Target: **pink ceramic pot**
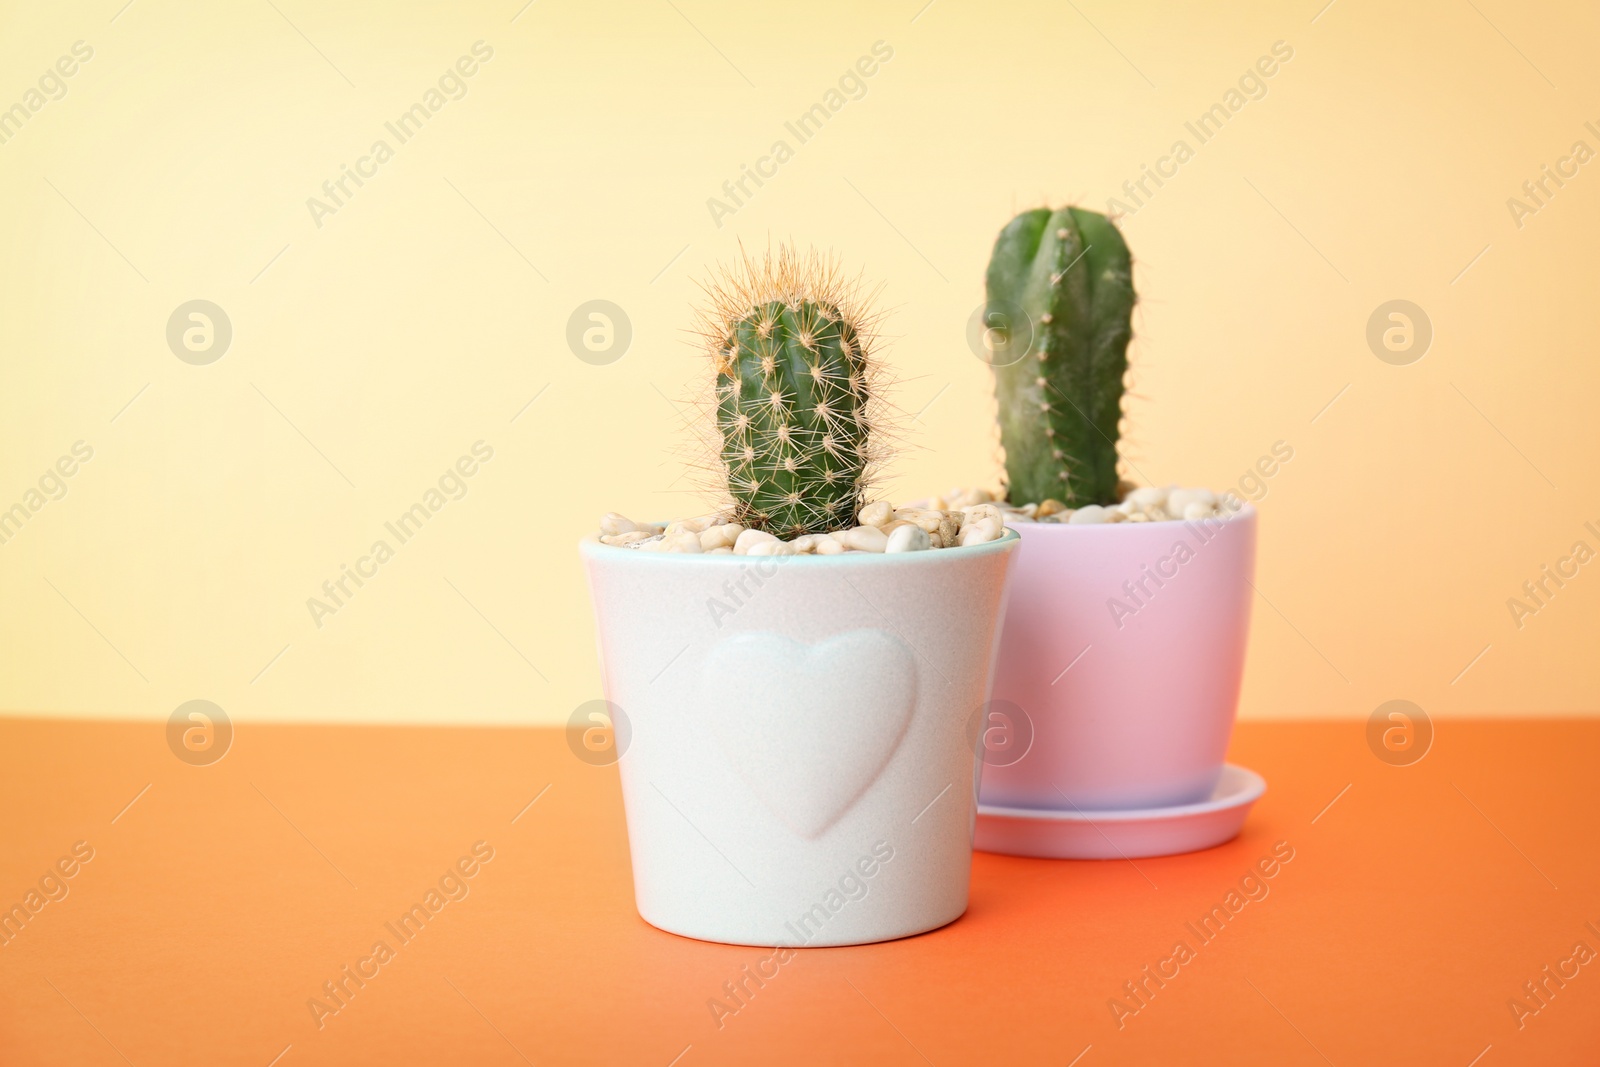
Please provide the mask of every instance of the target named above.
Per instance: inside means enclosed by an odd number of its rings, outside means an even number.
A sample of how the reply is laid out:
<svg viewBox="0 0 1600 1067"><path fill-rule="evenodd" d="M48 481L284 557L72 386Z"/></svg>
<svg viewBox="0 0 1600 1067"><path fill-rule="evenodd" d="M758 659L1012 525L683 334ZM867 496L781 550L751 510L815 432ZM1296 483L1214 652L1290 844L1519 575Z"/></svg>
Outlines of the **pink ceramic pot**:
<svg viewBox="0 0 1600 1067"><path fill-rule="evenodd" d="M1221 774L1236 714L1251 609L1257 514L1249 505L1229 520L1091 525L1017 523L1022 542L1014 570L994 683L980 799L985 806L1073 810L1142 809L1196 803L1209 797Z"/></svg>

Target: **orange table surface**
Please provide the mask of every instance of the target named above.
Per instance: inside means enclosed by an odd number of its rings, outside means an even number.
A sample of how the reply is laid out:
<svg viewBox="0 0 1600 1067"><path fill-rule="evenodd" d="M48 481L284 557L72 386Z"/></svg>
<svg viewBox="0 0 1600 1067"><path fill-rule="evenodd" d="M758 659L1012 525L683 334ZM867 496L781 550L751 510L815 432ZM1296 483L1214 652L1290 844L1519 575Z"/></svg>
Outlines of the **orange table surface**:
<svg viewBox="0 0 1600 1067"><path fill-rule="evenodd" d="M167 749L163 725L0 720L0 904L44 902L0 949L0 1064L15 1065L610 1064L692 1067L708 1064L1436 1064L1450 1067L1600 1063L1600 893L1600 721L1443 721L1428 756L1410 768L1385 765L1366 748L1363 723L1241 723L1230 759L1261 771L1270 784L1238 840L1198 854L1133 861L1063 862L976 854L967 915L928 935L873 946L803 950L758 987L743 976L766 952L697 942L652 929L635 914L617 771L580 763L557 729L241 725L228 756L208 768L183 764ZM1209 942L1190 929L1274 848L1294 853ZM477 857L421 931L402 941L392 925L477 846ZM1187 963L1168 963L1179 940L1192 950Z"/></svg>

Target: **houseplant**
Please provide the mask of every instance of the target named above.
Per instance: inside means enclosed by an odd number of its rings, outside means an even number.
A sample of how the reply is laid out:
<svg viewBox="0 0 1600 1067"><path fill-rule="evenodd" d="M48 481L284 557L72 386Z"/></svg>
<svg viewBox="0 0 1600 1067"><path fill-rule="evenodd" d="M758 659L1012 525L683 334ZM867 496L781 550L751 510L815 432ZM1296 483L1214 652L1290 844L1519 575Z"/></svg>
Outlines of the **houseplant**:
<svg viewBox="0 0 1600 1067"><path fill-rule="evenodd" d="M921 932L955 920L966 907L974 808L975 755L965 724L987 696L1010 557L1018 541L990 514L901 509L867 499L871 475L884 457L876 343L865 303L828 260L783 249L758 261L748 257L706 287L710 300L699 321L711 383L704 407L721 507L713 515L661 525L636 523L613 514L580 548L593 598L606 698L626 715L632 732L619 762L639 913L661 929L706 940L787 947L865 943Z"/></svg>
<svg viewBox="0 0 1600 1067"><path fill-rule="evenodd" d="M1218 784L1234 720L1250 614L1256 523L1255 509L1207 491L1133 487L1119 480L1117 452L1134 294L1129 249L1113 221L1089 210L1040 208L1020 214L999 234L987 272L987 315L1011 325L1015 345L994 367L1001 436L1006 458L1007 504L1022 541L996 669L994 700L1008 702L1031 730L1029 747L986 766L980 795L984 806L1083 813L1168 808L1207 801Z"/></svg>

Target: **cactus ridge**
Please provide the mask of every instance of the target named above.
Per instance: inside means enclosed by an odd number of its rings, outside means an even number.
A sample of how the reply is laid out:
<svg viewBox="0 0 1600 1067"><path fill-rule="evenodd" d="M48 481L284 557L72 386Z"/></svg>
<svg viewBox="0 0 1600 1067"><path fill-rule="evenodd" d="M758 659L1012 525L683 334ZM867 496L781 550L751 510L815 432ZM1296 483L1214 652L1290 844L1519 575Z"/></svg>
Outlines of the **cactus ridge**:
<svg viewBox="0 0 1600 1067"><path fill-rule="evenodd" d="M854 525L872 477L886 456L883 430L882 372L872 355L875 322L859 295L859 283L843 281L836 263L813 252L803 257L787 246L757 262L748 256L704 287L710 300L697 325L715 373L711 396L713 469L737 523L789 537Z"/></svg>
<svg viewBox="0 0 1600 1067"><path fill-rule="evenodd" d="M1011 366L995 366L996 391L1010 502L1035 504L1052 497L1075 507L1117 501L1117 454L1132 310L1136 301L1127 246L1113 222L1101 214L1080 208L1040 208L1020 214L998 236L986 277L989 315L1025 315L1032 325L1032 343L1026 354Z"/></svg>

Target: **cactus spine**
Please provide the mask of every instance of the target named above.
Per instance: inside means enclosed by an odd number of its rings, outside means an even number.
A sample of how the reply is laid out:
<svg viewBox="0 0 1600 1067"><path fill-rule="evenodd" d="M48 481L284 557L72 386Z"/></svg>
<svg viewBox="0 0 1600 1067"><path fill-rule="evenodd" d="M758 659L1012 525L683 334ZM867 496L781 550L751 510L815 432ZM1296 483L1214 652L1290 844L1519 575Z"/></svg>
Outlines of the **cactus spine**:
<svg viewBox="0 0 1600 1067"><path fill-rule="evenodd" d="M786 537L854 526L870 479L883 457L876 431L881 407L877 392L881 375L871 355L874 329L853 283L841 281L837 264L812 252L803 257L785 246L759 263L748 258L705 287L711 306L701 312L699 327L715 371L713 394L715 468L732 506L734 522Z"/></svg>
<svg viewBox="0 0 1600 1067"><path fill-rule="evenodd" d="M999 233L987 272L987 321L1008 321L1013 329L1032 327L1032 344L1022 356L1008 366L994 366L1010 502L1018 505L1054 498L1074 507L1117 501L1117 444L1134 295L1129 250L1113 222L1102 214L1077 208L1041 208L1018 215Z"/></svg>

